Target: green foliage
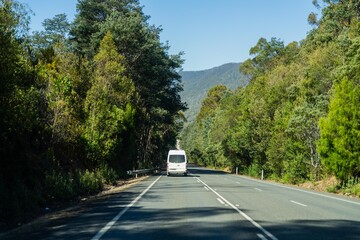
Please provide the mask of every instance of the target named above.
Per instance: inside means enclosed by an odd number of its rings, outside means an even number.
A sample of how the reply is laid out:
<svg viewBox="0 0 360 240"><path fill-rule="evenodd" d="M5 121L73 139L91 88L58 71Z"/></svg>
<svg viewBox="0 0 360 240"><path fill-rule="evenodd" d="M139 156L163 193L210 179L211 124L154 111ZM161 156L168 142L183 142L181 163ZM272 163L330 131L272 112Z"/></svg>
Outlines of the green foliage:
<svg viewBox="0 0 360 240"><path fill-rule="evenodd" d="M348 190L345 190L345 194L348 194L352 196L360 197L360 184L358 183L359 184L355 184L349 187L348 186Z"/></svg>
<svg viewBox="0 0 360 240"><path fill-rule="evenodd" d="M74 178L71 174L68 174L53 170L53 171L50 172L46 174L45 179L44 186L45 184L45 191L48 195L46 197L48 201L58 201L69 200L73 199L76 195L76 189L75 185L76 185Z"/></svg>
<svg viewBox="0 0 360 240"><path fill-rule="evenodd" d="M116 50L115 44L109 32L104 38L100 46L98 54L94 57L95 67L95 72L93 84L88 93L85 102L85 111L88 115L85 130L85 138L89 144L90 150L93 154L94 160L98 161L101 159L109 160L116 147L119 147L122 141L121 136L122 132L126 129L125 124L125 108L133 99L135 89L132 82L124 73L125 69L122 64L123 58Z"/></svg>
<svg viewBox="0 0 360 240"><path fill-rule="evenodd" d="M113 1L81 0L78 5L78 14L73 24L69 24L64 13L43 21L44 31L37 32L31 37L27 35L29 16L26 8L15 1L0 1L0 139L2 144L0 148L0 191L1 199L0 210L1 226L4 220L11 219L5 224L12 224L34 212L38 212L38 208L60 201L69 201L82 195L93 194L101 190L105 184L115 184L119 177L124 177L127 169L146 166L150 168L160 164L168 148L175 144L177 135L182 125L185 106L178 93L182 90L179 72L182 62L180 55L168 55L169 46L160 43L160 29L149 25L137 0L121 1Z"/></svg>
<svg viewBox="0 0 360 240"><path fill-rule="evenodd" d="M214 159L219 160L216 164L239 168L240 172L258 177L261 170L265 170L266 175L285 182L297 184L308 180L318 181L327 170L344 182L348 181L349 177L359 177L359 118L358 114L359 92L359 20L358 1L330 1L317 2L313 1L318 10L322 10L322 17L318 20L316 12L309 15L309 22L315 27L301 43L293 42L285 46L282 41L275 38L268 40L261 38L250 51L252 58L247 60L240 66L240 70L251 78L247 86L229 94L215 94L213 89L203 101L203 106L197 118L197 124L192 124L183 134L182 138L187 140L186 149L204 163L214 165Z"/></svg>
<svg viewBox="0 0 360 240"><path fill-rule="evenodd" d="M261 170L262 170L261 166L260 166L256 164L251 164L253 165L250 165L247 169L242 172L246 174L247 174L247 175L252 177L259 178L261 175Z"/></svg>
<svg viewBox="0 0 360 240"><path fill-rule="evenodd" d="M47 173L45 179L44 186L44 190L46 193L46 200L49 204L56 202L68 201L73 199L79 196L86 196L92 194L96 194L104 188L104 184L115 184L118 176L114 170L107 165L103 164L98 168L94 171L84 170L80 170L74 173L69 173L57 170L53 170Z"/></svg>
<svg viewBox="0 0 360 240"><path fill-rule="evenodd" d="M320 123L321 137L319 141L319 150L325 166L339 178L343 183L350 176L354 177L359 176L360 172L359 168L360 164L360 150L359 145L360 127L360 110L359 106L360 96L360 88L350 81L345 78L340 83L335 85L335 92L333 97L330 102L329 108L329 112L326 118L321 118Z"/></svg>
<svg viewBox="0 0 360 240"><path fill-rule="evenodd" d="M208 91L207 97L203 100L202 105L202 106L198 115L197 116L197 121L200 125L202 121L207 118L212 116L214 112L218 106L220 102L220 101L229 90L223 85L219 85L212 88Z"/></svg>
<svg viewBox="0 0 360 240"><path fill-rule="evenodd" d="M97 169L98 173L103 179L104 183L107 184L115 185L117 180L118 180L119 176L113 168L109 167L109 165L105 164L101 164L101 166Z"/></svg>
<svg viewBox="0 0 360 240"><path fill-rule="evenodd" d="M99 172L94 172L87 170L83 171L78 172L79 177L78 181L79 193L82 195L86 195L95 194L102 190L103 188L103 179Z"/></svg>

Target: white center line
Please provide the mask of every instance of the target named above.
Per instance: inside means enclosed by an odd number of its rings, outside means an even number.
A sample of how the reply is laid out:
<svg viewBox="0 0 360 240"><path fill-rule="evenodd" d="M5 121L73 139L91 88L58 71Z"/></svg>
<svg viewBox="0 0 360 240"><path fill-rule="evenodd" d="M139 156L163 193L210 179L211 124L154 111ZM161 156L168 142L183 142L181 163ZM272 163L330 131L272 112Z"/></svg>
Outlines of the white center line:
<svg viewBox="0 0 360 240"><path fill-rule="evenodd" d="M218 200L220 199L224 202L230 206L235 210L247 220L260 230L271 239L274 240L279 240L269 232L259 224L252 219L246 214L239 209L226 199L218 193L208 185L200 179L198 178L199 181L205 186L209 189L215 194L219 197Z"/></svg>
<svg viewBox="0 0 360 240"><path fill-rule="evenodd" d="M307 205L301 203L291 200L289 201L291 202L298 205L305 207L307 207Z"/></svg>

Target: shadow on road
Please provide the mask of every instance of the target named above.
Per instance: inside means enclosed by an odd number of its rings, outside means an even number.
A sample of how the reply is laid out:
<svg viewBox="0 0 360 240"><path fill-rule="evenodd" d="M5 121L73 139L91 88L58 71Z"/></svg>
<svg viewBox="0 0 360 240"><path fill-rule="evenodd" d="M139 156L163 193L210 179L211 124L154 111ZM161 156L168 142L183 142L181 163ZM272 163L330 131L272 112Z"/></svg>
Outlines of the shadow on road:
<svg viewBox="0 0 360 240"><path fill-rule="evenodd" d="M246 220L231 208L226 206L208 206L181 208L175 208L170 205L166 205L170 200L169 196L163 193L181 193L187 191L183 186L180 176L155 185L151 191L143 196L148 206L136 205L130 208L101 239L142 240L169 239L173 240L182 239L190 239L195 240L242 239L246 240L259 239L258 233L270 240L265 234ZM145 182L119 193L113 195L109 198L102 201L95 201L73 212L69 212L22 232L10 235L6 239L90 239L143 191L152 181ZM266 222L256 221L280 240L321 239L360 239L360 221L334 220L302 220L278 222ZM223 174L225 173L199 168L191 168L192 176ZM195 193L204 187L196 182L189 179L190 175L184 179L187 183L186 187ZM251 212L246 209L241 209L241 211L251 216ZM162 202L165 206L158 208L153 205L161 206ZM163 192L157 192L160 188Z"/></svg>

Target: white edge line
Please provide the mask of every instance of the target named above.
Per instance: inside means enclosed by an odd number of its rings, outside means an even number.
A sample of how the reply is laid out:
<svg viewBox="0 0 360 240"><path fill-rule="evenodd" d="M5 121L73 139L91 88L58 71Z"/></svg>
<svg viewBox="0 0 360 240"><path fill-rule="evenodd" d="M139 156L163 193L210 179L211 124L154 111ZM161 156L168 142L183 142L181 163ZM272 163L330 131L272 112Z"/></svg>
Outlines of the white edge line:
<svg viewBox="0 0 360 240"><path fill-rule="evenodd" d="M267 240L267 238L261 234L257 234L258 237L262 240Z"/></svg>
<svg viewBox="0 0 360 240"><path fill-rule="evenodd" d="M292 190L302 192L319 196L336 200L346 202L352 204L360 205L360 202L357 202L344 199L327 195L325 194L318 193L309 191L296 188L287 186L274 183L270 183L259 180L253 179L246 177L242 176L240 177L251 181L252 181L273 186L275 186Z"/></svg>
<svg viewBox="0 0 360 240"><path fill-rule="evenodd" d="M291 200L289 201L291 202L298 205L305 207L307 207L307 205L301 203Z"/></svg>
<svg viewBox="0 0 360 240"><path fill-rule="evenodd" d="M117 221L121 218L121 216L125 214L136 202L140 200L143 195L152 188L155 183L163 176L161 175L139 195L129 204L120 212L97 233L92 239L93 240L97 240L101 238Z"/></svg>
<svg viewBox="0 0 360 240"><path fill-rule="evenodd" d="M265 229L259 224L252 219L247 215L239 209L226 199L214 190L200 179L198 178L197 178L199 181L207 187L215 194L221 199L235 210L246 219L250 222L256 227L273 240L278 240L278 239Z"/></svg>
<svg viewBox="0 0 360 240"><path fill-rule="evenodd" d="M219 198L216 199L222 204L225 205L225 203Z"/></svg>

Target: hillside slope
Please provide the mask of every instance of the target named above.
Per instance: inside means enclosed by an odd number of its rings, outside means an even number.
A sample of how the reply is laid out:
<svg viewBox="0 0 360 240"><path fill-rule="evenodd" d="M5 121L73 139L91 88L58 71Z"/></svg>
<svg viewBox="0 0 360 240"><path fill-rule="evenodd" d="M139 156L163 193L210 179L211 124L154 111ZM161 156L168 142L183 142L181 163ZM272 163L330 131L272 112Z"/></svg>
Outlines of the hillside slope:
<svg viewBox="0 0 360 240"><path fill-rule="evenodd" d="M206 70L198 71L184 71L180 72L184 86L184 91L180 93L182 100L188 104L188 109L185 114L189 122L195 120L195 118L200 109L202 100L206 97L207 92L210 88L220 84L224 85L230 89L235 90L237 87L246 85L248 80L244 75L240 73L239 69L240 63L228 63L223 65Z"/></svg>

